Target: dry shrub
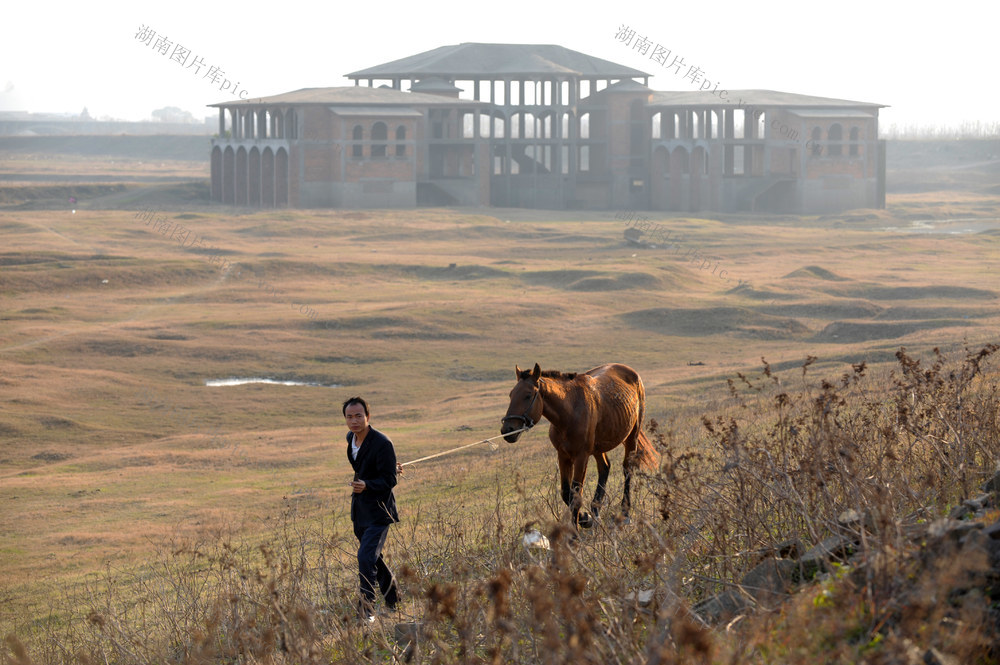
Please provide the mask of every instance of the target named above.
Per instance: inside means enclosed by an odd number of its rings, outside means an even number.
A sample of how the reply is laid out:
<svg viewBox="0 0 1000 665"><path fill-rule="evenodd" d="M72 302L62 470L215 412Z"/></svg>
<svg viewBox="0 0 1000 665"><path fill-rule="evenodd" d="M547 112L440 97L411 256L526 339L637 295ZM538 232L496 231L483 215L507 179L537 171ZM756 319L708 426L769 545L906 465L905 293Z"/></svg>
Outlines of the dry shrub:
<svg viewBox="0 0 1000 665"><path fill-rule="evenodd" d="M356 585L353 536L322 519L287 513L278 530L262 541L231 537L179 547L133 577L110 570L91 587L85 608L28 636L36 663L365 663L369 662L474 663L921 663L931 648L969 663L997 661L998 623L989 585L997 586L996 570L969 539L913 539L912 534L974 492L1000 461L1000 404L995 371L988 366L998 348L990 345L951 364L937 351L928 367L901 349L897 370L875 378L860 363L834 381L809 382L810 357L793 379L779 377L766 362L759 377L740 376L730 384L729 405L703 419L704 440L680 441L673 429L650 423L650 433L661 454L660 467L637 482L632 525L623 524L608 510L596 530L576 534L552 485L528 483L520 472L497 471L495 506L473 510L416 506L395 532L390 563L403 581L405 613L360 626L355 617ZM749 570L767 557L788 556L838 534L856 545L851 561L819 571L798 569L799 592L785 601L741 610L742 618L710 628L690 607L738 584ZM525 530L538 526L549 539L552 550L531 554L519 544ZM11 637L0 663L30 663L29 652ZM404 620L415 626L415 644L396 644L393 623Z"/></svg>

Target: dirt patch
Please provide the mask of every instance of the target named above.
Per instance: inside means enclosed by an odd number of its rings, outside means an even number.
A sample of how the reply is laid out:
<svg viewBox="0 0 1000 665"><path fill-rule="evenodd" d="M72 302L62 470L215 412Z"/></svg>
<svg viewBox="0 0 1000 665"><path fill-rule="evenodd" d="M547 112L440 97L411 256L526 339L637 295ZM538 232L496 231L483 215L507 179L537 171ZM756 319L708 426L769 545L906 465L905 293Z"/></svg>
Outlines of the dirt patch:
<svg viewBox="0 0 1000 665"><path fill-rule="evenodd" d="M184 341L190 339L188 336L178 333L163 331L165 332L158 332L150 337L151 339L173 341Z"/></svg>
<svg viewBox="0 0 1000 665"><path fill-rule="evenodd" d="M472 337L471 335L445 328L428 325L409 318L385 316L362 316L352 318L329 320L315 320L310 322L310 326L348 331L361 331L376 339L401 339L434 340L465 339Z"/></svg>
<svg viewBox="0 0 1000 665"><path fill-rule="evenodd" d="M455 264L443 267L421 266L377 266L381 270L389 270L396 269L401 270L404 274L414 276L420 279L433 280L475 280L508 277L508 273L499 269L478 265L468 265L460 266Z"/></svg>
<svg viewBox="0 0 1000 665"><path fill-rule="evenodd" d="M72 420L55 416L40 416L37 419L40 424L49 429L68 429L81 428L80 424Z"/></svg>
<svg viewBox="0 0 1000 665"><path fill-rule="evenodd" d="M448 378L458 381L467 382L489 382L504 381L508 379L511 374L510 370L496 370L478 369L467 367L462 368L455 368L449 373Z"/></svg>
<svg viewBox="0 0 1000 665"><path fill-rule="evenodd" d="M44 451L30 457L32 460L46 462L57 462L64 461L73 457L69 454L50 451Z"/></svg>
<svg viewBox="0 0 1000 665"><path fill-rule="evenodd" d="M54 209L75 207L78 203L70 203L70 199L74 198L79 202L100 198L107 195L120 193L128 189L127 185L121 184L109 184L105 185L91 184L67 185L53 185L0 187L0 206L7 209L28 210Z"/></svg>
<svg viewBox="0 0 1000 665"><path fill-rule="evenodd" d="M809 328L794 319L772 316L746 308L726 307L688 309L656 308L626 313L620 317L631 327L678 336L703 336L717 334L731 334L758 339L789 339L810 332Z"/></svg>
<svg viewBox="0 0 1000 665"><path fill-rule="evenodd" d="M0 423L0 437L9 437L13 438L16 437L21 436L21 431L17 428L11 425L4 423Z"/></svg>
<svg viewBox="0 0 1000 665"><path fill-rule="evenodd" d="M327 325L323 325L324 328L358 331L369 331L387 328L408 328L415 327L416 323L411 319L399 317L379 316L362 316L351 318L343 318L335 320L330 320ZM315 323L321 323L318 319Z"/></svg>
<svg viewBox="0 0 1000 665"><path fill-rule="evenodd" d="M85 354L94 353L114 357L128 357L147 356L159 354L162 349L157 346L123 340L93 340L83 344L75 351Z"/></svg>

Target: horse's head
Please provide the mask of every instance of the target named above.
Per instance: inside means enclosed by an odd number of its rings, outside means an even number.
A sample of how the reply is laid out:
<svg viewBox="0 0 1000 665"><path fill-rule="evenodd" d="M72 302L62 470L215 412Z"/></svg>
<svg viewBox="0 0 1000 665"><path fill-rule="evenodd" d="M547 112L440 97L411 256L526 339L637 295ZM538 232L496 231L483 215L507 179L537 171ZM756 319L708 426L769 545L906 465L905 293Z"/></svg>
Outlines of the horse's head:
<svg viewBox="0 0 1000 665"><path fill-rule="evenodd" d="M543 410L543 400L541 399L538 382L541 372L539 365L535 363L533 370L522 370L516 365L517 382L510 394L510 403L506 414L502 420L501 434L505 435L505 440L511 443L516 442L523 432L517 431L526 428L530 428L541 419Z"/></svg>

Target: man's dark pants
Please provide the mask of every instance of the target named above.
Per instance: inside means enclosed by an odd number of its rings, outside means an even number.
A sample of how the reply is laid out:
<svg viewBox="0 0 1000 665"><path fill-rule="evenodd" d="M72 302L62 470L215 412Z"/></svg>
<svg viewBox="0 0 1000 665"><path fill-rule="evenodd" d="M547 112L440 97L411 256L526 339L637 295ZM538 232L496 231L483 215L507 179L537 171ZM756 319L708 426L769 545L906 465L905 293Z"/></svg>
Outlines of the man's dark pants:
<svg viewBox="0 0 1000 665"><path fill-rule="evenodd" d="M374 583L377 583L388 608L394 609L399 600L396 582L393 575L384 562L382 552L390 524L380 524L365 526L354 524L355 534L359 541L358 560L361 597L373 607L375 599Z"/></svg>

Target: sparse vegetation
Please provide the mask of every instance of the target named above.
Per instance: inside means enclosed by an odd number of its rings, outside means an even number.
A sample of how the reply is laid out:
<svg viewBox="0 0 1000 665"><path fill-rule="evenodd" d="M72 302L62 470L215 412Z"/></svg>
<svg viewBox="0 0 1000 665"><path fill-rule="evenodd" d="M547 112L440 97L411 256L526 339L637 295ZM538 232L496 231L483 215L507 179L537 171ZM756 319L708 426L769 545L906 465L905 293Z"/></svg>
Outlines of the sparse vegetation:
<svg viewBox="0 0 1000 665"><path fill-rule="evenodd" d="M1000 455L1000 388L992 344L952 362L937 353L928 365L900 350L897 371L874 379L860 363L836 380L810 380L808 358L797 381L792 371L781 379L765 362L761 376L730 382L731 403L704 421L704 439L681 443L673 431L650 424L663 455L660 469L645 478L646 497L633 525L607 519L597 530L576 536L542 490L515 481L516 496L506 496L508 479L498 474L492 500L460 514L444 506L411 516L407 535L393 552L408 594L405 615L384 615L374 627L359 623L355 616L350 534L341 523L287 501L279 523L267 535L252 537L242 530L162 548L152 564L123 571L109 567L20 638L11 635L3 662L216 663L426 662L431 663L695 662L760 663L908 663L912 654L938 653L963 663L999 662L1000 544L970 528L933 526L995 473ZM764 590L748 584L746 574L774 556L832 538L839 544L822 557L801 556ZM518 543L523 530L539 524L552 544L552 550L524 550ZM706 605L728 589L742 589L717 611ZM711 621L737 616L723 632L711 629ZM998 492L985 500L995 520ZM414 641L396 639L398 631L413 631Z"/></svg>
<svg viewBox="0 0 1000 665"><path fill-rule="evenodd" d="M809 219L662 217L702 251L726 257L752 285L732 289L659 251L627 245L612 213L552 213L519 210L245 211L171 204L166 190L131 189L122 210L80 200L79 210L0 210L0 327L0 503L6 540L0 544L0 664L101 663L829 663L998 663L997 485L981 490L1000 464L996 287L990 277L1000 235L990 231L931 236L890 230L929 218L995 221L1000 202L986 166L954 193L955 169L923 174L919 190L891 194L888 209ZM643 373L650 431L661 452L660 470L634 482L632 525L614 521L621 474L612 474L604 522L574 538L558 493L554 455L542 429L492 453L484 447L409 467L397 493L403 517L386 549L406 591L402 613L380 616L374 627L355 624L354 540L349 528L339 389L298 386L206 387L205 379L243 375L314 381L371 397L378 427L391 434L404 461L496 434L515 367L538 361L544 369L580 371L605 361L625 361ZM132 217L147 205L163 210L275 286L282 299L147 230ZM521 538L537 529L552 549L525 548ZM286 303L309 303L317 317L298 316Z"/></svg>

